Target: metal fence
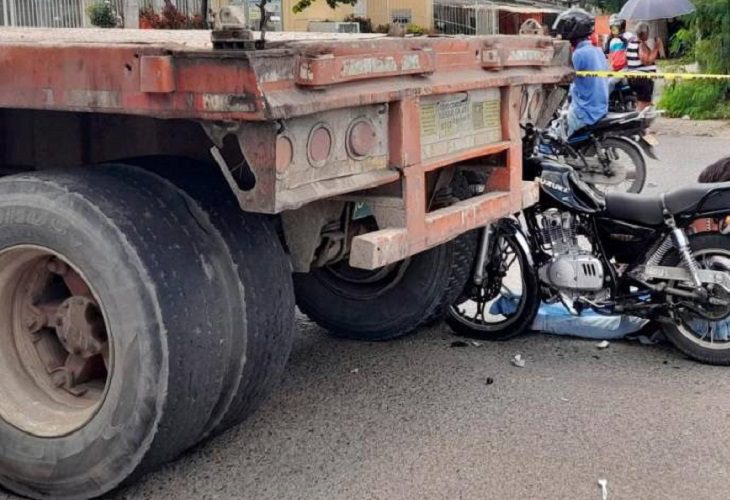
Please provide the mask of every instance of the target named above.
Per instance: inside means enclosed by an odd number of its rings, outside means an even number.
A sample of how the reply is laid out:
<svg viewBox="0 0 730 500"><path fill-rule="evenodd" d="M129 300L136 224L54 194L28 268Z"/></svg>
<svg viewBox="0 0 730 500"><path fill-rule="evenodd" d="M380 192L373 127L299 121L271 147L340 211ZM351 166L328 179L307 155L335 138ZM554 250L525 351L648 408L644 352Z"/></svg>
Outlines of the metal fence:
<svg viewBox="0 0 730 500"><path fill-rule="evenodd" d="M33 27L57 27L62 28L91 27L86 11L88 5L102 1L109 1L117 14L122 16L124 11L124 0L0 0L2 7L0 11L0 26ZM201 13L202 0L172 0L181 13L192 16ZM153 7L156 12L160 12L164 6L164 0L145 0L140 2L140 7Z"/></svg>
<svg viewBox="0 0 730 500"><path fill-rule="evenodd" d="M495 34L499 32L499 9L494 5L476 1L472 2L452 0L434 2L434 26L440 33L449 34L484 35Z"/></svg>

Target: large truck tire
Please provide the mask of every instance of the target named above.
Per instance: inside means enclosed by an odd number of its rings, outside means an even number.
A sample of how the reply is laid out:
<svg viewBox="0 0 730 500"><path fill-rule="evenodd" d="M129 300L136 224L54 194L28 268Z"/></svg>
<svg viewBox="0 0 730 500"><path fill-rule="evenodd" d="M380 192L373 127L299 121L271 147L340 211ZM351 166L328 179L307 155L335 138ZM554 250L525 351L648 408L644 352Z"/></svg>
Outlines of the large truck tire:
<svg viewBox="0 0 730 500"><path fill-rule="evenodd" d="M377 341L391 340L408 334L435 318L442 316L446 309L460 294L469 275L475 247L475 238L471 233L392 265L373 271L368 271L352 268L345 261L332 265L313 269L308 273L294 273L294 282L297 305L304 314L335 336L354 340Z"/></svg>
<svg viewBox="0 0 730 500"><path fill-rule="evenodd" d="M0 485L31 498L88 498L102 495L129 478L147 472L172 459L200 439L219 401L228 364L223 361L231 343L228 302L233 291L227 284L233 265L223 240L206 228L205 217L191 200L172 185L146 173L133 174L124 166L76 171L21 174L0 179L0 345Z"/></svg>
<svg viewBox="0 0 730 500"><path fill-rule="evenodd" d="M217 165L179 157L151 157L130 159L130 162L169 180L198 202L227 244L236 267L239 284L243 294L243 316L234 326L234 336L245 340L245 352L234 350L240 365L236 377L236 388L227 411L213 432L217 433L241 422L258 408L279 382L292 347L295 309L291 264L278 236L274 218L266 215L243 212L224 178L216 173Z"/></svg>

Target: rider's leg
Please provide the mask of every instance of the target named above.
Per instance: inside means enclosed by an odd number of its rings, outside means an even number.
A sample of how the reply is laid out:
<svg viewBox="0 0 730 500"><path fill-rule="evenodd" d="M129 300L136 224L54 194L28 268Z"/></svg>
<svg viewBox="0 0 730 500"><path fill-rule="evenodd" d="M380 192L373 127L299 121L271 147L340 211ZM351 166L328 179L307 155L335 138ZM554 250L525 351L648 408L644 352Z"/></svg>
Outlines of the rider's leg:
<svg viewBox="0 0 730 500"><path fill-rule="evenodd" d="M587 125L586 123L578 117L578 115L574 107L570 106L567 114L565 124L566 122L565 139L569 138L577 131Z"/></svg>

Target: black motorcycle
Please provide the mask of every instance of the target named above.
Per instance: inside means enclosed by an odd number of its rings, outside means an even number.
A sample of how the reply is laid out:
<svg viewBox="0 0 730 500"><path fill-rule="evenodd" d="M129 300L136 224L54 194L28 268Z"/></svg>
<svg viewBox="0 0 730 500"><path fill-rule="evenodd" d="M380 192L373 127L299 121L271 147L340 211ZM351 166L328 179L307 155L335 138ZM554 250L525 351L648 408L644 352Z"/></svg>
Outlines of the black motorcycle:
<svg viewBox="0 0 730 500"><path fill-rule="evenodd" d="M635 193L640 193L646 184L647 165L644 153L656 159L653 147L655 140L645 132L658 115L656 111L649 109L641 112L609 113L597 123L579 130L566 140L562 136L560 131L563 126L559 117L551 128L549 134L540 134L542 154L550 156L573 167L584 181L594 186L603 192L616 191Z"/></svg>
<svg viewBox="0 0 730 500"><path fill-rule="evenodd" d="M539 203L525 210L522 218L506 218L489 225L483 232L472 279L457 302L449 309L447 323L459 334L489 340L508 339L531 328L541 303L562 303L573 315L588 310L607 315L625 314L656 321L662 325L664 333L677 348L695 360L713 364L730 365L730 238L726 218L730 213L730 183L696 185L654 196L619 193L600 194L585 183L571 167L535 154L525 162L525 177L539 181L541 192ZM690 225L715 228L705 232L691 232ZM712 224L693 224L705 218Z"/></svg>
<svg viewBox="0 0 730 500"><path fill-rule="evenodd" d="M637 96L629 84L627 78L617 79L609 95L609 112L616 113L623 113L636 111L638 106L638 101Z"/></svg>

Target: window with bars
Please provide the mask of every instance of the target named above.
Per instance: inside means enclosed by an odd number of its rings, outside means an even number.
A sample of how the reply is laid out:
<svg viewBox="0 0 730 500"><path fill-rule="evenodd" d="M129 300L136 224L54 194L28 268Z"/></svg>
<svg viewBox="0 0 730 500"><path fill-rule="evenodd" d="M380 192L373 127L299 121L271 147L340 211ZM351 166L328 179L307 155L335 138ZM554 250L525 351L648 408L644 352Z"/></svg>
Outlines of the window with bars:
<svg viewBox="0 0 730 500"><path fill-rule="evenodd" d="M407 25L412 23L412 14L411 9L392 9L391 12L391 23L396 24L402 24Z"/></svg>

